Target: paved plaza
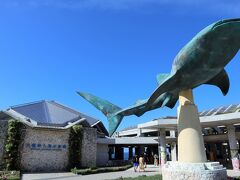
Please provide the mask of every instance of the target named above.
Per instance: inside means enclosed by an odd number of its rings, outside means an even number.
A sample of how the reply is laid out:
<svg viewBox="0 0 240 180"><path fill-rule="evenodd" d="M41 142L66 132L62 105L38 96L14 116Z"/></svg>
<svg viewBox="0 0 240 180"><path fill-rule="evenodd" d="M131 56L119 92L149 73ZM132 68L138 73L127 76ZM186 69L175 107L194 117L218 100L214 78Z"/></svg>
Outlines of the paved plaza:
<svg viewBox="0 0 240 180"><path fill-rule="evenodd" d="M53 173L35 174L23 174L22 180L66 180L101 180L114 179L122 177L137 177L143 175L152 176L160 173L160 171L159 167L155 167L152 165L148 165L145 171L146 172L134 172L133 168L131 168L125 171L117 172L105 173L89 175L83 175L85 176L80 175L76 175L72 173Z"/></svg>
<svg viewBox="0 0 240 180"><path fill-rule="evenodd" d="M122 177L135 177L143 175L150 176L155 175L161 173L161 171L159 168L152 165L148 165L145 172L134 172L133 168L129 169L125 171L108 173L95 174L91 175L87 175L83 176L81 175L76 175L72 173L52 173L34 174L24 174L23 173L22 180L107 180L114 179ZM238 171L228 170L227 172L228 176L235 177L240 177L240 171Z"/></svg>

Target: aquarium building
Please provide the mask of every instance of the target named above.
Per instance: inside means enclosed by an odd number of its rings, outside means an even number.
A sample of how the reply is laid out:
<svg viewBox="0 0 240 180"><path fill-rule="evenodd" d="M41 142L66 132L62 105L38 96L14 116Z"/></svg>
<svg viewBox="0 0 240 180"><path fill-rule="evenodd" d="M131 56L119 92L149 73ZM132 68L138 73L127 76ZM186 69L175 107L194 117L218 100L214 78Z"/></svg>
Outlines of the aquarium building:
<svg viewBox="0 0 240 180"><path fill-rule="evenodd" d="M9 139L12 133L11 131L12 127L10 122L17 121L22 124L21 128L13 131L20 131L18 137L14 138L19 140L13 143L18 144L17 151L20 154L16 160L19 165L21 170L24 171L31 172L64 171L68 169L70 163L69 154L71 150L69 145L71 133L71 128L75 125L82 125L82 131L81 142L78 148L81 153L81 167L92 167L104 165L108 162L108 144L104 141L100 141L106 137L108 133L103 124L100 120L93 118L54 101L41 101L36 102L10 107L9 109L0 112L0 167L4 168L8 160L7 157L9 145Z"/></svg>

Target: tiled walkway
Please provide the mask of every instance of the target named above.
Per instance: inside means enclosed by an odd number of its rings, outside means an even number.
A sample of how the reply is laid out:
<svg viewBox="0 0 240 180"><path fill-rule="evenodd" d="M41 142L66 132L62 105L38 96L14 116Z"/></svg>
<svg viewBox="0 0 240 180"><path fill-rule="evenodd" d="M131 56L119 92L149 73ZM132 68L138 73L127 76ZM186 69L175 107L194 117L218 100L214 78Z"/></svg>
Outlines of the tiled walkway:
<svg viewBox="0 0 240 180"><path fill-rule="evenodd" d="M152 166L154 165L148 165L145 172L134 172L132 168L126 171L118 172L106 173L90 175L80 176L82 175L77 175L70 173L56 173L36 174L24 174L22 178L24 180L104 180L115 179L121 177L135 177L139 176L144 175L150 176L155 175L160 173L160 169L157 167ZM238 171L228 170L228 176L236 177L240 177L240 171Z"/></svg>

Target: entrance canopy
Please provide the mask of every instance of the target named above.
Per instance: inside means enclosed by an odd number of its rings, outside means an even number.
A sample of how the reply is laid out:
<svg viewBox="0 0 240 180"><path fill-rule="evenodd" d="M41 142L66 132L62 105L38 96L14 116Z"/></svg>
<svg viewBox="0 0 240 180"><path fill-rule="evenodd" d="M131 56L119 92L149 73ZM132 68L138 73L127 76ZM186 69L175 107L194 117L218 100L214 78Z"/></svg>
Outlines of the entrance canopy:
<svg viewBox="0 0 240 180"><path fill-rule="evenodd" d="M235 104L237 105L224 106L219 108L215 108L207 111L200 112L199 114L202 127L215 127L219 126L236 125L240 125L240 104ZM169 130L176 129L177 129L177 117L168 117L164 118L161 118L145 123L137 125L139 129L157 129L164 128Z"/></svg>

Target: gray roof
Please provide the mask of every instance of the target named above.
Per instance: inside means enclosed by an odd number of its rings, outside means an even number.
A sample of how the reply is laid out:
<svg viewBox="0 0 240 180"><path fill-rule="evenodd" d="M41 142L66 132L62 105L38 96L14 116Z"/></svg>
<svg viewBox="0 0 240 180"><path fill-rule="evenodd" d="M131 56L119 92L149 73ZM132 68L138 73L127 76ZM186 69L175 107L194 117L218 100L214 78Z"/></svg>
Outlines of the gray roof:
<svg viewBox="0 0 240 180"><path fill-rule="evenodd" d="M133 125L135 126L130 126L122 129L121 131L125 131L135 129L137 128L137 125Z"/></svg>
<svg viewBox="0 0 240 180"><path fill-rule="evenodd" d="M55 102L56 101L47 101L43 100L43 101L36 102L15 106L13 106L7 111L12 110L20 114L25 117L30 119L34 121L39 125L56 126L65 126L69 123L72 123L80 119L85 118L87 123L91 126L98 123L100 121L84 114L67 107Z"/></svg>
<svg viewBox="0 0 240 180"><path fill-rule="evenodd" d="M211 109L206 111L203 111L198 114L201 116L207 116L216 115L225 114L237 112L240 112L240 104L232 104L228 106L223 106L216 108Z"/></svg>
<svg viewBox="0 0 240 180"><path fill-rule="evenodd" d="M212 116L216 115L227 114L231 113L240 112L240 104L230 104L232 105L217 107L218 108L214 108L200 112L199 111L199 116L201 117L208 116ZM155 121L161 119L177 119L177 117L175 116L166 116L168 117L163 117L156 119L152 120Z"/></svg>

